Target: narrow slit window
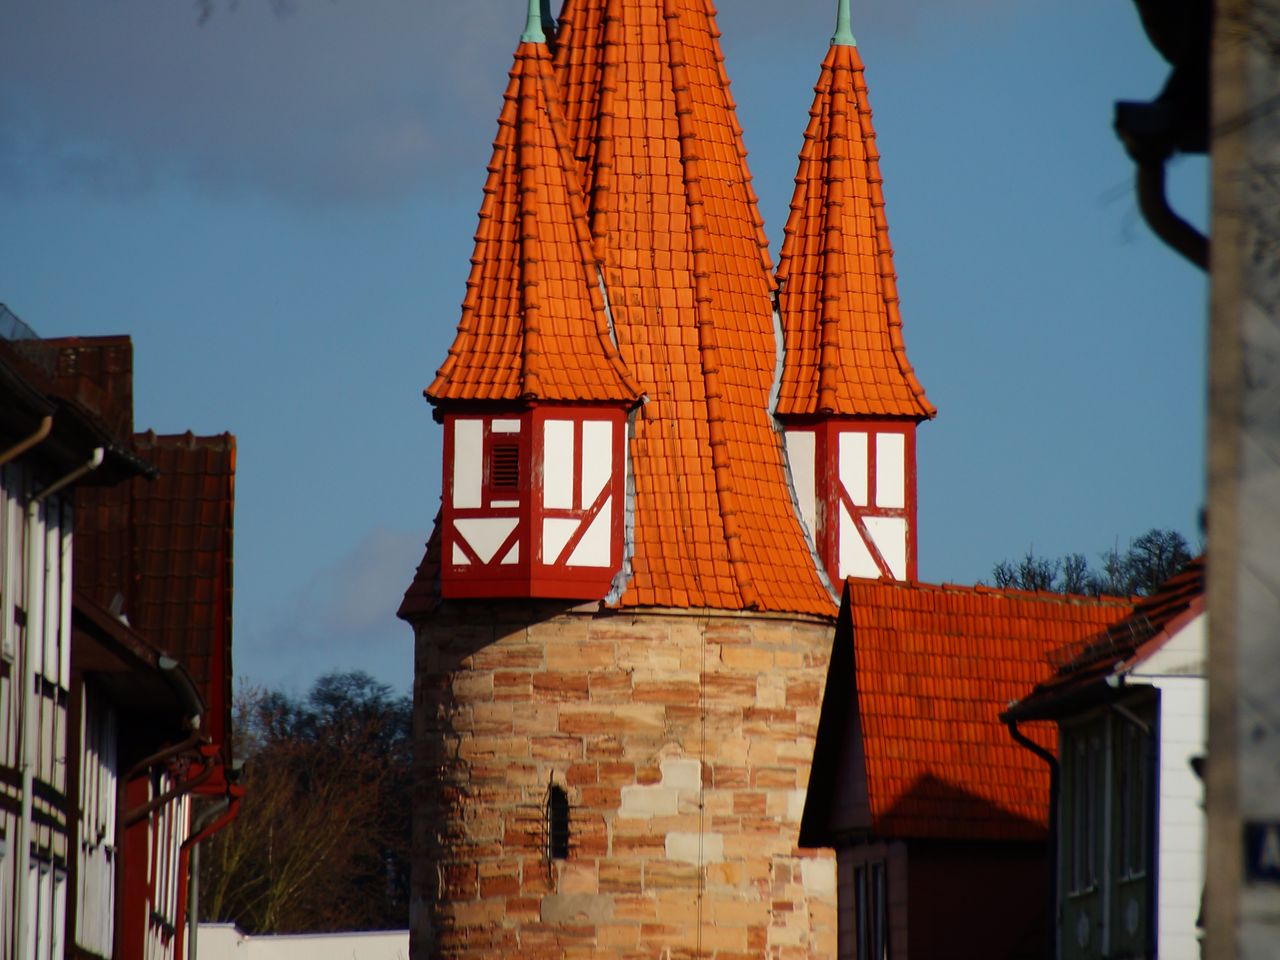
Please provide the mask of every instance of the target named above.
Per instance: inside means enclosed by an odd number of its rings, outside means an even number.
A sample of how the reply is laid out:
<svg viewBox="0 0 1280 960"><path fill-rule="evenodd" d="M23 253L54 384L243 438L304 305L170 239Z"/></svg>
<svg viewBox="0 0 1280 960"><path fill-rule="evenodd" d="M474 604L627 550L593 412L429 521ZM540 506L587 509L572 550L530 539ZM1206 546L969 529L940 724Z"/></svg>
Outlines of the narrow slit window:
<svg viewBox="0 0 1280 960"><path fill-rule="evenodd" d="M547 855L550 860L568 859L570 847L570 810L568 796L563 788L554 784L549 787L546 807L547 829Z"/></svg>

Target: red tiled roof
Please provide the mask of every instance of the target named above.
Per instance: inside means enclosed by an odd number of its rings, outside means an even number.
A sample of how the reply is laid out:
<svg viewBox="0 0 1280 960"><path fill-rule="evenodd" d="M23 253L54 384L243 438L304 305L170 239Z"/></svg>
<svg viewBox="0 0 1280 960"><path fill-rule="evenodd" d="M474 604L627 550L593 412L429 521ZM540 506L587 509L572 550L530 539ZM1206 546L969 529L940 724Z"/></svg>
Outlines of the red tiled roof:
<svg viewBox="0 0 1280 960"><path fill-rule="evenodd" d="M423 558L410 585L403 596L401 604L397 611L397 616L410 622L417 617L430 613L438 606L440 599L441 536L438 513L431 534L426 544Z"/></svg>
<svg viewBox="0 0 1280 960"><path fill-rule="evenodd" d="M1009 715L1016 718L1050 715L1054 705L1109 676L1125 665L1139 662L1164 645L1181 624L1204 609L1205 562L1203 554L1166 581L1156 592L1136 603L1127 617L1092 633L1078 641L1052 650L1048 659L1057 668L1047 680L1042 671L1032 692L1008 709Z"/></svg>
<svg viewBox="0 0 1280 960"><path fill-rule="evenodd" d="M839 776L834 768L843 758L841 743L853 723L859 726L867 797L864 828L881 837L923 837L1025 839L1041 835L1047 822L1049 784L1044 763L1014 741L999 717L1006 705L1043 673L1046 653L1120 620L1130 610L1127 601L969 587L850 579L839 619L818 734L801 842L820 843L832 810L824 807ZM1051 726L1023 731L1049 750L1055 749Z"/></svg>
<svg viewBox="0 0 1280 960"><path fill-rule="evenodd" d="M600 288L600 276L592 254L580 184L570 155L549 53L543 43L522 42L516 51L485 189L468 288L456 339L427 394L433 402L531 399L636 403L643 391L627 370L610 338Z"/></svg>
<svg viewBox="0 0 1280 960"><path fill-rule="evenodd" d="M566 0L557 41L556 64L573 154L580 166L596 257L602 262L620 353L650 398L635 418L629 453L636 496L630 576L620 604L770 610L830 615L833 607L793 507L778 436L767 406L776 360L771 297L773 286L763 232L710 5L700 0Z"/></svg>
<svg viewBox="0 0 1280 960"><path fill-rule="evenodd" d="M160 649L177 659L191 676L207 706L204 731L229 750L228 716L231 702L232 550L235 460L235 439L229 434L200 438L189 434L162 437L150 432L134 435L134 452L159 468L156 480L138 479L110 490L77 492L75 570L77 588L106 607L120 594L130 625Z"/></svg>
<svg viewBox="0 0 1280 960"><path fill-rule="evenodd" d="M778 271L779 299L786 353L778 403L778 415L826 414L930 418L936 413L907 360L875 138L862 61L856 45L833 42L823 62L803 146Z"/></svg>

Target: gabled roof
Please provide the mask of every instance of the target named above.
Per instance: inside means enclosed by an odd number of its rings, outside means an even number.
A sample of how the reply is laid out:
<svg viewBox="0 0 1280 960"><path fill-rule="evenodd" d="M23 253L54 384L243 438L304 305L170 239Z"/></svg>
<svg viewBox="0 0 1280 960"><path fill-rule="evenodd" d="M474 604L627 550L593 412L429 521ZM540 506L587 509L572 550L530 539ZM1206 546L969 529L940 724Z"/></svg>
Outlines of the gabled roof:
<svg viewBox="0 0 1280 960"><path fill-rule="evenodd" d="M936 413L907 360L874 131L861 58L850 34L840 29L823 62L803 146L778 269L779 303L785 342L785 359L777 410L779 416L821 414L929 419ZM847 28L847 8L842 6L842 28Z"/></svg>
<svg viewBox="0 0 1280 960"><path fill-rule="evenodd" d="M998 716L1005 705L1042 674L1048 651L1082 638L1126 616L1128 601L970 587L849 579L837 624L800 836L802 846L830 846L842 836L868 835L881 838L1030 839L1042 835L1047 823L1049 785L1043 762L1014 741ZM1047 749L1053 749L1052 727L1024 731Z"/></svg>
<svg viewBox="0 0 1280 960"><path fill-rule="evenodd" d="M517 48L485 188L467 292L456 338L427 395L431 401L539 400L636 403L644 392L622 361L610 337L597 266L592 255L581 188L568 146L549 54L545 42L522 41Z"/></svg>
<svg viewBox="0 0 1280 960"><path fill-rule="evenodd" d="M74 564L77 589L108 608L118 593L130 625L156 647L180 661L209 708L202 727L227 752L230 748L228 721L231 702L232 552L236 441L229 433L205 438L188 434L161 436L150 432L134 435L133 450L158 468L158 476L103 491L84 491L77 499Z"/></svg>
<svg viewBox="0 0 1280 960"><path fill-rule="evenodd" d="M765 239L710 4L700 0L567 0L560 18L556 62L572 149L589 203L589 222L597 256L602 264L620 352L650 399L635 417L629 457L635 487L633 540L628 581L618 601L625 606L744 608L830 615L835 605L821 579L793 506L780 441L768 408L777 355L771 301L773 286Z"/></svg>
<svg viewBox="0 0 1280 960"><path fill-rule="evenodd" d="M124 379L130 379L132 349L128 336L44 339L33 336L16 340L0 339L0 437L26 438L45 415L52 418L51 432L25 455L32 461L45 463L47 469L63 472L82 465L95 448L103 448L103 463L76 482L79 487L107 486L153 470L129 450L128 436L131 429L131 386L122 398L113 392L120 370L125 370ZM129 403L128 415L120 416L121 404ZM13 324L22 323L0 305Z"/></svg>
<svg viewBox="0 0 1280 960"><path fill-rule="evenodd" d="M1182 627L1205 610L1205 560L1202 554L1169 579L1154 593L1135 604L1128 616L1073 643L1054 649L1048 659L1055 672L1046 680L1042 672L1032 692L1007 708L1006 717L1018 721L1058 716L1111 694L1108 678L1130 671L1167 644Z"/></svg>

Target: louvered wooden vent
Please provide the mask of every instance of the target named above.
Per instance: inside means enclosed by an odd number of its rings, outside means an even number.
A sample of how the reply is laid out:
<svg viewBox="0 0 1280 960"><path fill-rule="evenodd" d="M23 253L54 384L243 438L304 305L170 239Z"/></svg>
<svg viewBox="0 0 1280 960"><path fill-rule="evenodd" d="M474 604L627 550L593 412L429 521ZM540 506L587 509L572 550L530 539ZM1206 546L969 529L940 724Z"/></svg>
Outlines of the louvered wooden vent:
<svg viewBox="0 0 1280 960"><path fill-rule="evenodd" d="M519 459L519 444L511 443L494 444L491 450L490 473L490 484L493 489L518 489L520 480Z"/></svg>

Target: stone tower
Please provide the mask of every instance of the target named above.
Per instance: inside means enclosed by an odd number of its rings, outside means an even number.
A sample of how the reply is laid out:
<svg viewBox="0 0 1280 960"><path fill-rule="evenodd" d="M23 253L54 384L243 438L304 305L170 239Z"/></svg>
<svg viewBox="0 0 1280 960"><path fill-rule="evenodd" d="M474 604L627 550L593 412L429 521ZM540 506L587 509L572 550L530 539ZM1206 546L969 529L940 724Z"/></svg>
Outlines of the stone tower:
<svg viewBox="0 0 1280 960"><path fill-rule="evenodd" d="M860 67L824 67L781 268L792 289L778 295L709 0L567 0L553 31L532 0L499 120L457 339L426 393L445 432L443 502L436 529L399 613L415 627L415 733L419 746L415 800L413 957L829 957L836 951L834 862L796 844L836 606L821 543L817 494L830 467L816 444L793 478L782 436L810 430L861 434L867 447L933 413L902 355L893 277ZM804 404L815 383L875 400L881 387L855 386L865 377L881 385L888 363L906 378L913 407ZM868 509L914 530L914 471L903 442L898 501L890 493L851 512L866 530ZM841 300L820 251L834 243L876 253L841 267ZM869 198L847 218L823 213L849 196ZM850 323L859 348L839 347ZM860 162L828 161L859 149Z"/></svg>

